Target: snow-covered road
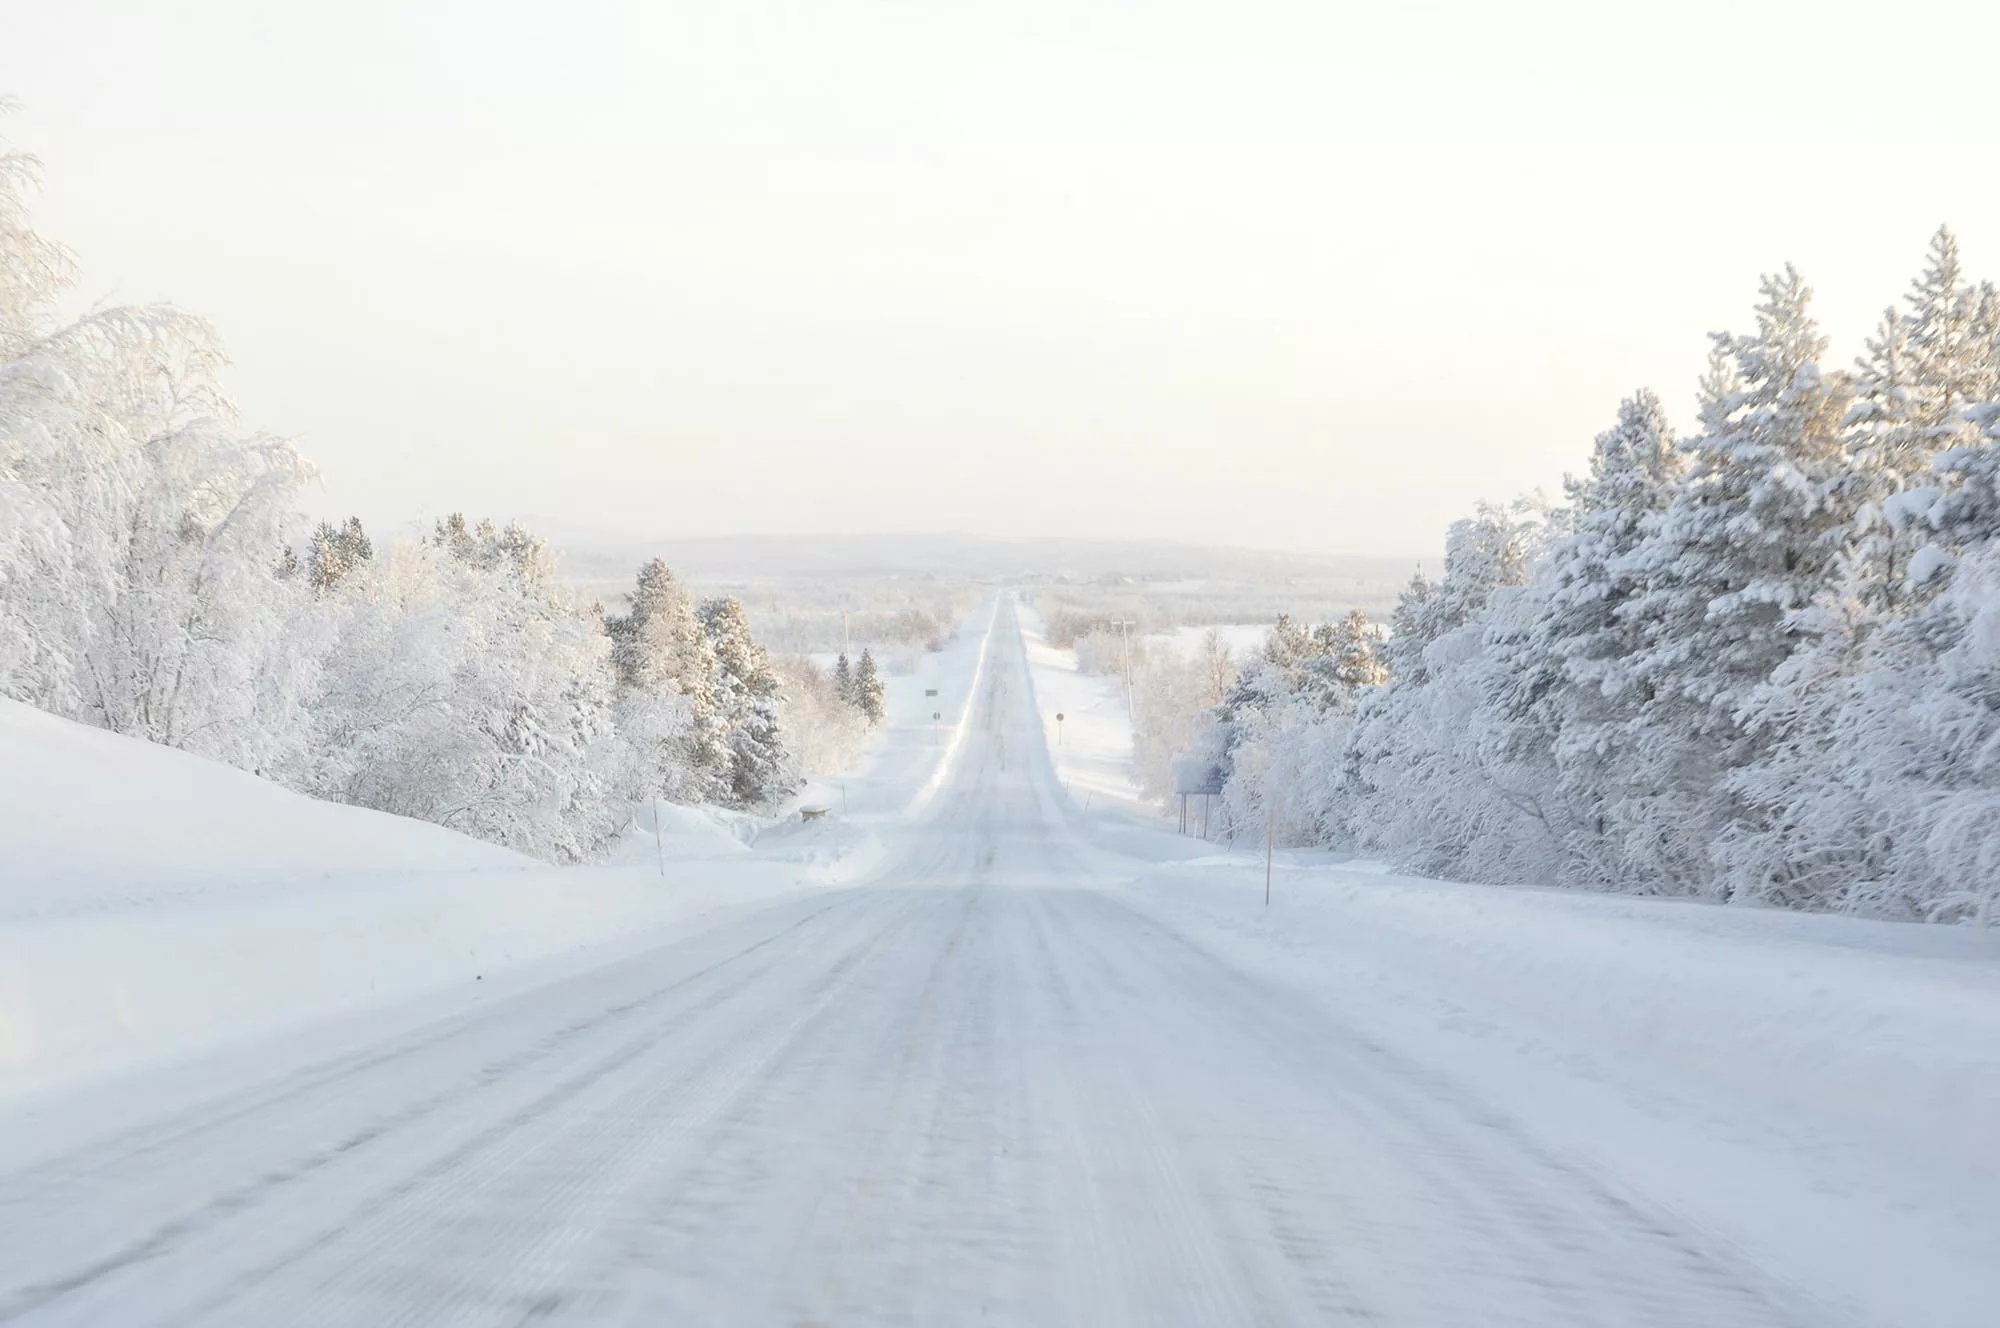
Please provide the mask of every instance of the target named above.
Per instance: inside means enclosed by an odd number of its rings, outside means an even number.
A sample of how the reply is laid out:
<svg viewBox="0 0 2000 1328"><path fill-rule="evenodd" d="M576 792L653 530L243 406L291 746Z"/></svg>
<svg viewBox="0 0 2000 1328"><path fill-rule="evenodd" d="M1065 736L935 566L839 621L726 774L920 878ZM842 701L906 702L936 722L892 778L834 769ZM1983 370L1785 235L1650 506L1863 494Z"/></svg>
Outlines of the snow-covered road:
<svg viewBox="0 0 2000 1328"><path fill-rule="evenodd" d="M138 1080L68 1119L16 1122L0 1151L0 1323L150 1325L1203 1323L1718 1325L1850 1322L1829 1305L1763 1271L1727 1240L1562 1151L1423 1059L1350 1026L1333 1007L1250 967L1118 889L1053 779L1012 615L1003 608L963 745L941 793L874 882L735 911L656 949L486 1002L385 1025L382 1036L221 1083L150 1094Z"/></svg>

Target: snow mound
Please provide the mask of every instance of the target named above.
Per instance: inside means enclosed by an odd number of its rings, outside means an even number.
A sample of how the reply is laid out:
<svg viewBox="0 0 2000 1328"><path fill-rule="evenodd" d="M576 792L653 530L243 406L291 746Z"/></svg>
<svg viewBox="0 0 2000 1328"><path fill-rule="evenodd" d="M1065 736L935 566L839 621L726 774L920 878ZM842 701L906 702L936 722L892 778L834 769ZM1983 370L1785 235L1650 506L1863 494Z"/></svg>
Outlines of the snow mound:
<svg viewBox="0 0 2000 1328"><path fill-rule="evenodd" d="M745 844L762 823L712 810L663 809L667 874L658 872L651 828L623 865L557 869L430 824L305 798L249 774L174 750L102 732L0 699L0 1098L189 1054L452 988L492 991L497 977L577 952L630 944L723 907L797 890L802 873L793 861L758 862Z"/></svg>
<svg viewBox="0 0 2000 1328"><path fill-rule="evenodd" d="M0 697L0 924L140 904L161 899L387 871L424 872L529 867L532 860L431 824L307 798L247 773L190 754L84 726Z"/></svg>
<svg viewBox="0 0 2000 1328"><path fill-rule="evenodd" d="M837 816L808 821L794 817L768 826L756 839L758 854L800 867L800 881L820 881L828 884L851 883L875 869L886 857L882 841L872 830Z"/></svg>

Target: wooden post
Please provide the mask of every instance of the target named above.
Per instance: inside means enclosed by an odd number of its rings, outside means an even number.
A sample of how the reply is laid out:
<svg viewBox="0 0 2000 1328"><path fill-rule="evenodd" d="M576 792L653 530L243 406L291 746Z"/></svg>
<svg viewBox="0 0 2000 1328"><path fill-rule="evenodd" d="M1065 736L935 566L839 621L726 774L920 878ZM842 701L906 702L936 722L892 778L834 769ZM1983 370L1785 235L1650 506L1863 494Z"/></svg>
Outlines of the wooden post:
<svg viewBox="0 0 2000 1328"><path fill-rule="evenodd" d="M656 796L654 797L656 852L659 874L663 879L665 875L664 863L663 832L660 813L660 799Z"/></svg>

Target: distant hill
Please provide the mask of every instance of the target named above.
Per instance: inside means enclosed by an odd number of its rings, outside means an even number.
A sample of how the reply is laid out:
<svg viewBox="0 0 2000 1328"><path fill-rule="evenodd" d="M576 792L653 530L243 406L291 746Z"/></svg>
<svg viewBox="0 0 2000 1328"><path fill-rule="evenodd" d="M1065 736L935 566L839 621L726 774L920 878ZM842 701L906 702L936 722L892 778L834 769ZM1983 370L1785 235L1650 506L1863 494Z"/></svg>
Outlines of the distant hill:
<svg viewBox="0 0 2000 1328"><path fill-rule="evenodd" d="M1401 585L1418 565L1417 556L1325 555L1205 546L1189 543L1106 539L1008 538L942 534L809 535L754 535L567 544L562 547L564 574L582 586L610 588L627 583L640 563L658 555L689 581L709 586L812 579L879 580L892 578L994 581L1070 581L1207 579L1264 586L1290 582Z"/></svg>

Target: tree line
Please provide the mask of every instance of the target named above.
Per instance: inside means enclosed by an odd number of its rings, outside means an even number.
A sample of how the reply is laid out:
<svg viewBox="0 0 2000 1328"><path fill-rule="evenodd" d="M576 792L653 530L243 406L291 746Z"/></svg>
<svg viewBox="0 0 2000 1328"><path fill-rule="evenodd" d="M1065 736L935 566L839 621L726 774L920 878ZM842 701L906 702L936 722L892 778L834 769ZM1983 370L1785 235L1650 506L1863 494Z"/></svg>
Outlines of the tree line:
<svg viewBox="0 0 2000 1328"><path fill-rule="evenodd" d="M1531 501L1480 510L1450 528L1442 577L1410 582L1384 634L1358 617L1309 632L1283 620L1213 713L1196 747L1226 772L1225 809L1238 830L1271 826L1281 840L1375 852L1425 874L1496 882L1545 883L1924 919L1993 921L2000 906L2000 293L1964 275L1954 235L1941 228L1906 296L1886 311L1854 366L1830 366L1807 286L1791 268L1763 280L1752 331L1714 335L1694 432L1677 439L1652 392L1625 400L1560 507Z"/></svg>
<svg viewBox="0 0 2000 1328"><path fill-rule="evenodd" d="M623 830L634 802L656 797L750 809L771 803L796 785L800 768L781 724L782 683L736 599L696 600L660 561L641 567L628 611L614 615L561 584L548 546L519 526L447 517L426 536L378 545L357 519L304 531L296 499L314 472L288 441L242 429L221 384L222 350L212 327L171 306L101 308L65 322L55 304L77 274L69 253L32 230L25 205L37 164L22 154L0 154L0 694L79 721L221 760L315 796L424 819L555 861L591 857Z"/></svg>

